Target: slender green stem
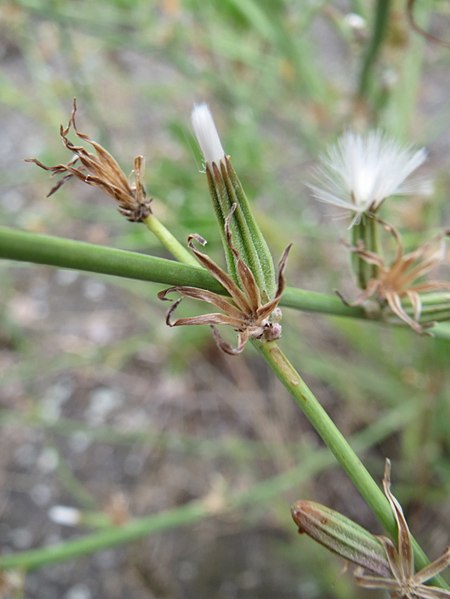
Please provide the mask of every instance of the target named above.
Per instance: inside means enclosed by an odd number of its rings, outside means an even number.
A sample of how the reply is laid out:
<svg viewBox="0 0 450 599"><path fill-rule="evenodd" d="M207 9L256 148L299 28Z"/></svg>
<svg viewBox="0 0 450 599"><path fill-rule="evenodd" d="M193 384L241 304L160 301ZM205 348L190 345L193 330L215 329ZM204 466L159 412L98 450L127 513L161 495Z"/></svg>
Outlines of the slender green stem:
<svg viewBox="0 0 450 599"><path fill-rule="evenodd" d="M27 571L93 553L103 549L133 541L155 533L191 524L213 514L207 502L199 500L183 506L127 522L123 526L112 529L103 529L74 540L70 540L54 545L8 555L0 556L0 569L20 568ZM303 455L301 464L280 474L262 481L244 492L224 497L224 509L229 510L267 503L271 501L281 493L297 487L319 472L333 464L333 459L328 450L324 448ZM406 407L402 405L352 437L352 441L359 450L363 451L396 432L407 423L415 419L422 408L419 402L414 402Z"/></svg>
<svg viewBox="0 0 450 599"><path fill-rule="evenodd" d="M292 396L295 402L302 410L316 431L336 458L377 518L391 537L395 538L397 531L395 520L388 501L381 490L344 437L296 370L281 350L276 342L254 342L257 346L267 363ZM413 541L416 564L420 568L425 567L429 562L427 557L416 541ZM445 581L441 579L439 583L445 585Z"/></svg>
<svg viewBox="0 0 450 599"><path fill-rule="evenodd" d="M147 227L158 239L161 243L176 259L185 264L197 267L200 266L195 258L172 234L157 218L154 214L151 214L145 218L144 222Z"/></svg>
<svg viewBox="0 0 450 599"><path fill-rule="evenodd" d="M268 364L293 397L296 403L303 411L313 426L337 459L384 527L392 534L395 530L395 520L386 499L376 483L372 478L333 422L299 374L281 350L276 342L258 343L259 349Z"/></svg>
<svg viewBox="0 0 450 599"><path fill-rule="evenodd" d="M0 568L5 569L18 568L28 570L33 570L49 564L60 562L132 541L154 533L181 526L188 523L193 523L205 517L211 511L206 503L200 500L191 502L179 508L163 512L159 514L133 520L121 527L109 528L97 533L87 535L66 543L60 543L44 548L26 551L19 554L0 556Z"/></svg>
<svg viewBox="0 0 450 599"><path fill-rule="evenodd" d="M28 262L103 274L171 285L189 285L225 294L225 290L220 285L207 271L199 266L192 266L152 256L47 235L37 234L0 226L0 258ZM362 307L354 307L346 305L336 296L294 288L286 288L280 305L298 310L359 319L369 319L368 315ZM435 326L432 331L435 337L449 339L449 326L444 323Z"/></svg>
<svg viewBox="0 0 450 599"><path fill-rule="evenodd" d="M395 66L397 82L388 91L382 117L384 129L401 141L408 142L411 138L411 134L415 129L417 121L418 107L423 87L424 73L424 60L428 50L426 41L422 36L410 31L408 37L408 42L403 49L401 58ZM420 23L425 27L433 12L434 0L422 0L416 2L415 15Z"/></svg>
<svg viewBox="0 0 450 599"><path fill-rule="evenodd" d="M356 252L352 252L351 255L352 268L355 275L357 285L361 289L366 289L370 276L370 265L359 256ZM358 248L361 244L368 250L366 243L367 241L367 220L364 214L362 216L361 221L353 226L351 230L352 246Z"/></svg>
<svg viewBox="0 0 450 599"><path fill-rule="evenodd" d="M362 244L363 248L371 252L378 253L379 249L378 244L378 233L376 217L363 214L359 223L354 225L351 230L352 243L354 247L358 247ZM351 256L352 264L353 269L358 286L362 289L366 289L370 280L377 277L378 273L378 267L373 264L369 264L354 251Z"/></svg>
<svg viewBox="0 0 450 599"><path fill-rule="evenodd" d="M377 0L376 5L376 11L373 32L363 63L360 76L358 95L360 99L367 98L371 81L372 74L380 48L384 38L389 22L390 0Z"/></svg>
<svg viewBox="0 0 450 599"><path fill-rule="evenodd" d="M336 295L332 295L290 287L287 287L284 292L280 304L281 306L310 312L315 312L337 316L343 316L357 318L368 319L367 314L361 306L352 306L344 304Z"/></svg>
<svg viewBox="0 0 450 599"><path fill-rule="evenodd" d="M149 281L172 285L183 285L204 286L220 292L222 288L211 275L198 265L194 266L188 266L175 261L123 250L112 248L46 235L37 234L0 227L0 258L29 262L116 276L139 280Z"/></svg>
<svg viewBox="0 0 450 599"><path fill-rule="evenodd" d="M379 249L378 229L378 225L377 221L375 217L368 217L368 224L367 222L368 231L369 245L366 247L376 254L379 254L380 248ZM377 265L373 264L370 267L370 278L377 278L379 269Z"/></svg>

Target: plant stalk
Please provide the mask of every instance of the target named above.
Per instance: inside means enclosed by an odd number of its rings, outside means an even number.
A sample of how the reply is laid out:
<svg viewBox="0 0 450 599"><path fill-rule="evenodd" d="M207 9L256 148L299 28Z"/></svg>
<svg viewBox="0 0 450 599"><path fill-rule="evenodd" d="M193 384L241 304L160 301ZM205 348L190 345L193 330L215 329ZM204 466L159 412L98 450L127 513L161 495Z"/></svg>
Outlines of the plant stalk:
<svg viewBox="0 0 450 599"><path fill-rule="evenodd" d="M363 248L371 252L378 253L378 235L376 218L369 215L362 215L360 222L352 227L351 232L353 247L359 247L361 243ZM370 280L377 277L378 273L378 266L369 264L354 252L351 255L352 268L355 274L357 284L361 290L366 289Z"/></svg>
<svg viewBox="0 0 450 599"><path fill-rule="evenodd" d="M0 258L53 266L121 277L170 285L189 285L225 294L225 290L221 286L207 271L198 265L194 266L182 264L178 262L130 251L116 249L63 238L17 230L12 228L0 227ZM283 294L280 305L302 311L319 313L335 316L377 320L368 316L363 307L346 305L336 296L296 288L288 287ZM433 336L450 340L450 325L446 323L439 323L432 328ZM436 304L442 305L442 294L436 294ZM432 306L431 298L424 298L424 304Z"/></svg>
<svg viewBox="0 0 450 599"><path fill-rule="evenodd" d="M134 541L159 532L193 524L203 518L211 515L211 511L201 499L194 502L158 513L131 520L121 526L89 533L80 538L72 539L50 546L0 556L0 569L20 569L28 571L93 553L100 550ZM304 455L301 464L280 474L257 483L251 488L238 494L227 497L226 509L242 508L248 506L266 504L281 494L300 485L314 475L333 464L333 459L326 447ZM359 451L363 451L399 430L402 426L416 418L423 406L416 402L409 405L407 410L402 405L352 437L352 442ZM91 428L90 434L95 434ZM33 421L26 424L33 425ZM51 426L56 426L52 421Z"/></svg>
<svg viewBox="0 0 450 599"><path fill-rule="evenodd" d="M254 343L273 372L287 389L319 435L335 457L365 501L371 509L384 528L392 538L396 538L397 530L395 519L388 501L381 490L337 427L275 341L263 343L259 342ZM416 564L419 570L429 564L429 560L417 542L413 538L414 554ZM438 576L440 586L447 588L445 581Z"/></svg>
<svg viewBox="0 0 450 599"><path fill-rule="evenodd" d="M200 265L195 258L173 235L154 214L150 214L143 221L147 227L158 239L165 248L179 261L185 264L197 267Z"/></svg>
<svg viewBox="0 0 450 599"><path fill-rule="evenodd" d="M391 0L377 0L376 5L372 36L365 55L362 66L359 83L358 96L360 100L367 99L369 95L372 77L377 58L389 24L389 16Z"/></svg>

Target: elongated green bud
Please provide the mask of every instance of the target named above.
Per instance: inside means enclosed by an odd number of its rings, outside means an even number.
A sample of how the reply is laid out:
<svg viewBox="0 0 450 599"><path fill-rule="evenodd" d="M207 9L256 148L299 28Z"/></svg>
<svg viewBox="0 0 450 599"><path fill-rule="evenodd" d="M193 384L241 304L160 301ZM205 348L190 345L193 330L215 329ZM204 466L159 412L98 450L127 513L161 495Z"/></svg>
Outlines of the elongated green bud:
<svg viewBox="0 0 450 599"><path fill-rule="evenodd" d="M347 560L382 576L389 576L390 570L383 545L380 540L362 527L340 513L318 503L304 500L294 504L291 509L292 516L299 529L299 533L305 533L313 539L331 551Z"/></svg>
<svg viewBox="0 0 450 599"><path fill-rule="evenodd" d="M230 223L234 243L240 255L252 272L264 299L274 298L277 285L273 260L266 242L258 225L255 220L248 200L241 184L231 164L230 158L226 156L221 144L212 116L206 104L194 106L192 117L193 128L206 162L206 173L214 209L219 222L221 232L223 232L226 218L230 213L233 205L237 204L233 218ZM225 237L222 238L226 254L228 269L232 277L237 281L237 275L233 257L228 247Z"/></svg>

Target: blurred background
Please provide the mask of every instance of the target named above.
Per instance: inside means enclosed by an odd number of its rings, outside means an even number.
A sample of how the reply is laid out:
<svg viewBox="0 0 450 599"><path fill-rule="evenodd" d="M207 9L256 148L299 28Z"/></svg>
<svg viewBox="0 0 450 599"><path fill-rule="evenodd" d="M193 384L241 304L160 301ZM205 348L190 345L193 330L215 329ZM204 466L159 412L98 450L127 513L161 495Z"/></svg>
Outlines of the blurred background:
<svg viewBox="0 0 450 599"><path fill-rule="evenodd" d="M384 212L413 245L449 223L450 53L411 30L404 1L176 0L4 0L0 5L0 219L4 225L167 257L145 226L128 223L117 213L111 201L95 189L72 180L50 198L45 197L53 183L47 173L22 160L30 156L52 165L69 160L57 131L69 118L73 97L78 98L78 127L109 149L129 174L136 154L146 156L145 184L156 214L182 241L193 231L209 240L209 252L221 262L220 242L189 121L193 103L207 100L213 112L226 150L231 156L276 258L290 241L295 243L286 274L290 285L331 293L336 287L351 297L355 294L347 253L340 240L347 235L346 222L313 200L305 187L320 152L347 127L381 127L404 142L427 146L430 156L422 172L435 178L434 198L394 199ZM377 597L355 587L342 562L295 531L289 504L300 498L314 499L342 512L375 533L381 532L371 512L322 446L312 428L250 346L240 358L219 353L206 326L169 330L164 323L165 306L156 300L157 285L46 267L2 262L0 268L0 553L20 552L70 539L128 517L146 516L210 495L249 493L253 500L225 515L207 518L124 546L41 568L29 574L15 597L56 599L175 598L309 599ZM377 480L381 480L385 457L392 459L394 491L404 507L413 532L433 559L448 545L450 471L448 342L368 323L284 310L283 347ZM417 22L438 37L449 35L450 3L422 0L414 10ZM66 527L55 520L55 505L77 508L85 524ZM373 42L377 12L390 5L389 20L377 52Z"/></svg>

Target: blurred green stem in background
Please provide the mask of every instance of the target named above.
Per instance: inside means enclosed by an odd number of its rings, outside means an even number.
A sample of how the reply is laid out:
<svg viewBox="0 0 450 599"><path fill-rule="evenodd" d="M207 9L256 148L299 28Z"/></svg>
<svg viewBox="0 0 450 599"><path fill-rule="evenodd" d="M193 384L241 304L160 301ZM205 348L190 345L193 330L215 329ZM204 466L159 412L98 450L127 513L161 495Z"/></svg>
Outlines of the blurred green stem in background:
<svg viewBox="0 0 450 599"><path fill-rule="evenodd" d="M213 516L212 505L203 499L159 513L131 520L119 527L105 528L79 538L50 546L26 551L0 557L0 569L20 569L28 571L81 556L143 538L147 536L186 525L191 525L204 518ZM333 465L333 459L327 449L315 449L304 455L304 446L301 464L280 474L257 483L251 488L237 495L227 494L225 489L223 496L224 503L222 512L217 511L217 516L224 512L240 508L250 508L255 505L261 506L270 502L282 493L298 486L320 472ZM407 405L402 404L351 438L352 444L361 452L396 432L407 423L415 419L422 409L421 402L416 401ZM48 425L53 428L58 426L58 422L52 422ZM105 516L102 514L99 524L104 524ZM91 428L87 434L95 435L95 430ZM11 418L17 418L17 414L8 413ZM0 419L3 419L4 411L0 411ZM34 422L30 421L27 425L34 426ZM39 425L44 422L38 421Z"/></svg>
<svg viewBox="0 0 450 599"><path fill-rule="evenodd" d="M378 0L376 3L376 8L374 24L371 39L365 54L361 70L359 82L358 97L360 100L367 101L371 95L371 87L375 79L373 72L376 65L377 57L388 28L391 0Z"/></svg>

